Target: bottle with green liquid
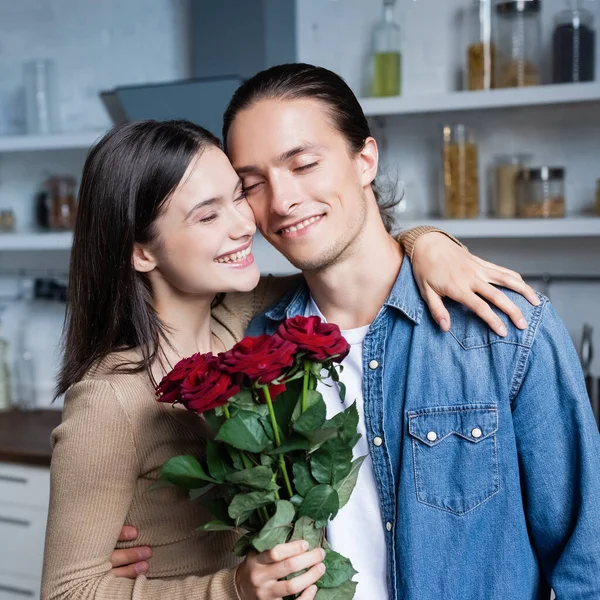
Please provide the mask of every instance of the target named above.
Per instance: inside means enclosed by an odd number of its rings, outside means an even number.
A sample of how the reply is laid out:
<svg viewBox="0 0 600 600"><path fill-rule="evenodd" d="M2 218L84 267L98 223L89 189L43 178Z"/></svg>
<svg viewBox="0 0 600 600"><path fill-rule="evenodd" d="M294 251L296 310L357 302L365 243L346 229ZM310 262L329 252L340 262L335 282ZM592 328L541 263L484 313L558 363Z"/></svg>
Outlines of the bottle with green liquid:
<svg viewBox="0 0 600 600"><path fill-rule="evenodd" d="M372 97L400 96L401 68L400 37L400 28L394 19L394 8L395 0L383 0L383 16L381 20L376 26L373 33L373 45L374 49L373 62Z"/></svg>

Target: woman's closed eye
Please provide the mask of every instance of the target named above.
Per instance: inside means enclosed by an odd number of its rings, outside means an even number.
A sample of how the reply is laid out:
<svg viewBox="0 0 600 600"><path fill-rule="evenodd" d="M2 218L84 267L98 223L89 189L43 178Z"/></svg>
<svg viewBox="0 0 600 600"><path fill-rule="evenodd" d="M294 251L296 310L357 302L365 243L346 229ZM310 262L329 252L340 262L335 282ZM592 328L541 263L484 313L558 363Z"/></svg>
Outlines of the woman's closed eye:
<svg viewBox="0 0 600 600"><path fill-rule="evenodd" d="M293 169L295 173L301 173L309 170L319 165L318 161L304 165L302 165Z"/></svg>

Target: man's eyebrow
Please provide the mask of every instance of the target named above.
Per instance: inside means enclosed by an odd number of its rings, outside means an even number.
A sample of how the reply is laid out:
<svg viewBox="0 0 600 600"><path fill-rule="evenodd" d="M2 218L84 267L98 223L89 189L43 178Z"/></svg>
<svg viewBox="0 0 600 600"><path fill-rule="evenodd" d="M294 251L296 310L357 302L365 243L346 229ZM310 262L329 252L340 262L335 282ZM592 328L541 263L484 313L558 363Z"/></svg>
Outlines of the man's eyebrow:
<svg viewBox="0 0 600 600"><path fill-rule="evenodd" d="M198 203L186 214L185 221L196 211L201 208L217 203L222 200L222 197L213 197Z"/></svg>
<svg viewBox="0 0 600 600"><path fill-rule="evenodd" d="M284 163L297 155L309 152L316 152L321 151L324 147L314 144L305 144L293 148L282 153L276 159L276 163L279 164ZM244 174L255 173L260 171L259 167L255 165L247 165L238 168L236 167L237 173L241 175Z"/></svg>

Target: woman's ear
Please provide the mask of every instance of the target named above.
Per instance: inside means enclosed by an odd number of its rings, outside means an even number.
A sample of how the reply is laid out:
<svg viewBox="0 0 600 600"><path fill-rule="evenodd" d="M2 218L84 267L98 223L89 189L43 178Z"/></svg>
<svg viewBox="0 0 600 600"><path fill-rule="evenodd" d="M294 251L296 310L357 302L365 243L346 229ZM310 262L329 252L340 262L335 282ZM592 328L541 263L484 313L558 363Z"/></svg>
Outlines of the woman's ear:
<svg viewBox="0 0 600 600"><path fill-rule="evenodd" d="M374 138L368 137L365 142L363 147L359 153L361 173L361 182L364 188L365 187L371 184L376 178L378 167L378 150L377 143Z"/></svg>
<svg viewBox="0 0 600 600"><path fill-rule="evenodd" d="M132 257L132 262L133 266L136 271L146 273L152 271L156 266L156 261L152 252L147 248L135 242Z"/></svg>

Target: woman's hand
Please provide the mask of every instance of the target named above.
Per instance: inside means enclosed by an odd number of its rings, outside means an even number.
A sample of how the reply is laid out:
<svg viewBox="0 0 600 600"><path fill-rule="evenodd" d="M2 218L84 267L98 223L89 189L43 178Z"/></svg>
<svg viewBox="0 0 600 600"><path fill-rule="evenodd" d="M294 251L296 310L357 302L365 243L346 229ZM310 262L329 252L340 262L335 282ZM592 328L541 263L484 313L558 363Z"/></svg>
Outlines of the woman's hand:
<svg viewBox="0 0 600 600"><path fill-rule="evenodd" d="M540 301L535 291L524 282L520 274L478 258L443 234L432 232L420 236L415 245L413 255L413 271L422 296L427 303L434 319L444 332L450 329L450 316L442 301L442 297L448 297L468 307L490 326L497 334L504 337L507 333L506 327L483 298L489 301L509 316L513 323L520 329L525 329L527 324L520 310L505 294L494 286L498 285L522 294L531 304L537 306Z"/></svg>
<svg viewBox="0 0 600 600"><path fill-rule="evenodd" d="M324 550L317 548L307 552L308 542L301 540L279 545L270 550L247 555L236 571L236 586L241 600L280 600L287 596L301 593L297 600L313 600L318 590L314 584L325 573L325 566L322 562L325 556ZM288 580L282 580L285 576L307 569L305 573Z"/></svg>
<svg viewBox="0 0 600 600"><path fill-rule="evenodd" d="M112 568L111 573L117 577L134 579L139 575L147 572L149 567L147 561L152 555L152 551L150 547L142 547L114 550L111 555L110 560ZM135 528L128 526L123 526L119 536L118 541L130 541L137 538L138 533Z"/></svg>

